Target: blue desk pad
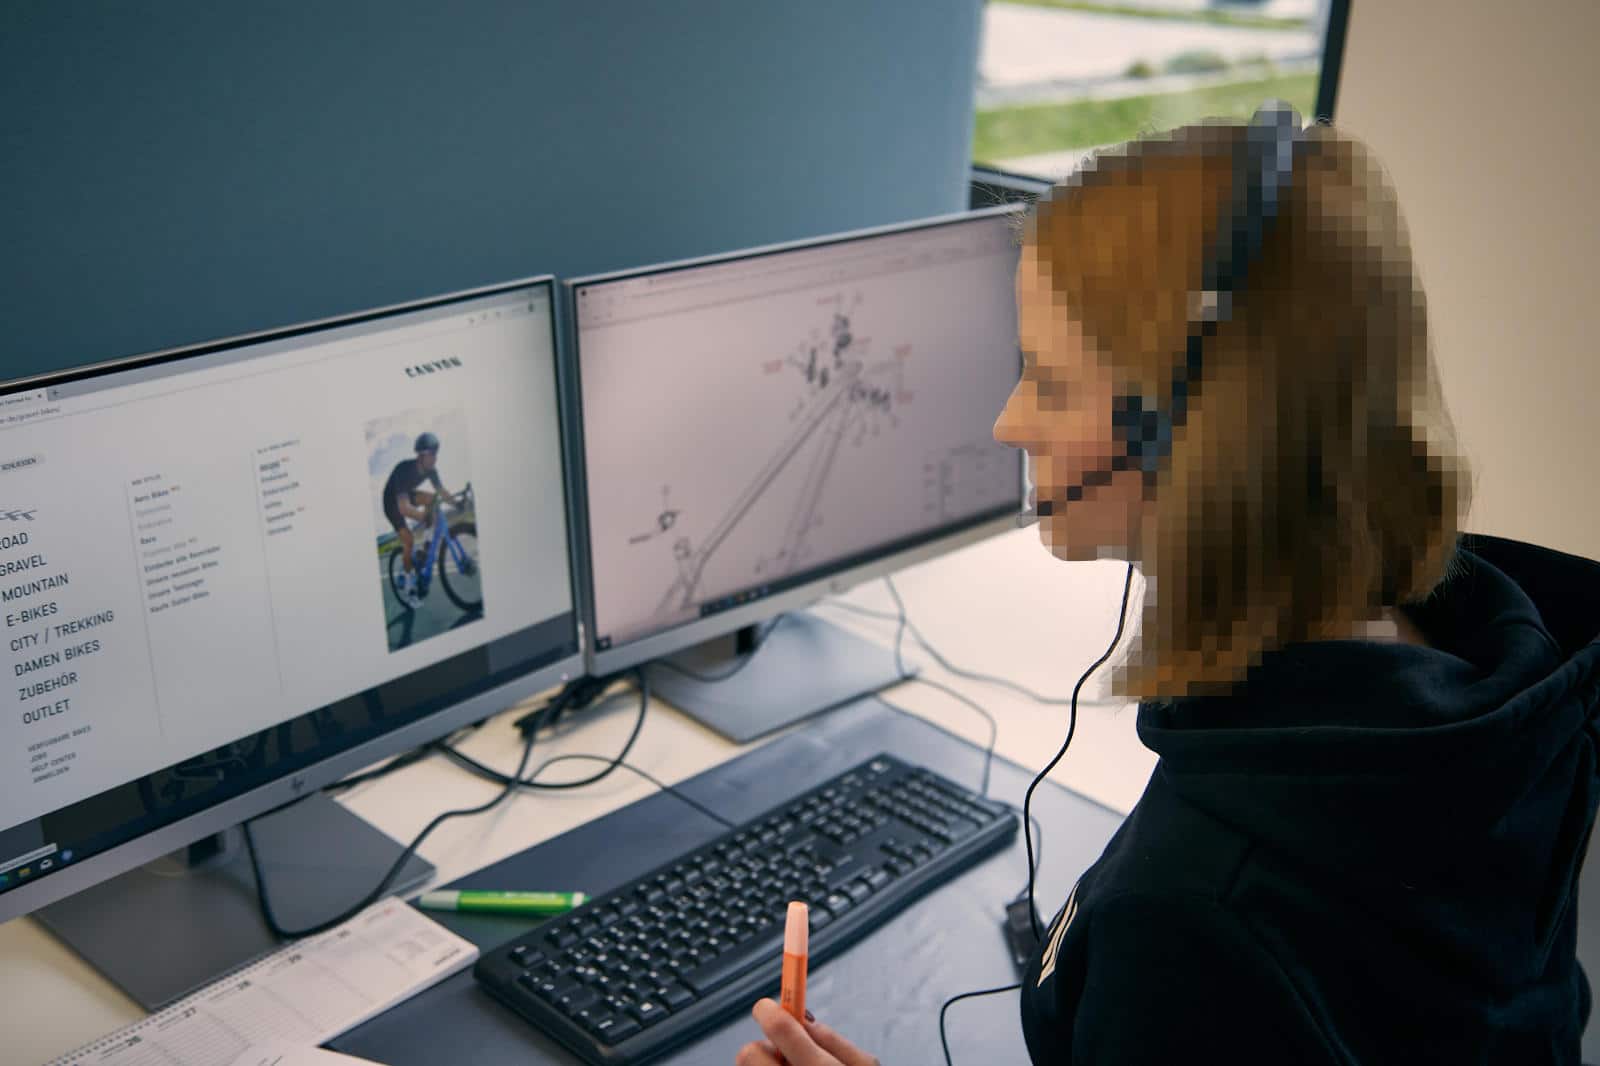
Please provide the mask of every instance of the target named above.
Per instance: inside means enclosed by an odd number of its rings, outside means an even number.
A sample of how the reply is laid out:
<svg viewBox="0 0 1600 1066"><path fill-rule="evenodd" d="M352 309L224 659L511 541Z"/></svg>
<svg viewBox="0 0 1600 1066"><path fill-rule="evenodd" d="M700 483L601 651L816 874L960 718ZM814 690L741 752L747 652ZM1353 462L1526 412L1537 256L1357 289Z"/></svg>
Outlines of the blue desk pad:
<svg viewBox="0 0 1600 1066"><path fill-rule="evenodd" d="M919 901L838 957L812 968L806 998L815 1014L887 1064L930 1064L942 1061L938 1030L940 1003L960 992L1013 983L1018 979L1001 931L1004 908L1027 881L1023 835L1015 843ZM982 778L984 751L935 727L868 697L815 719L798 729L682 783L678 788L733 822L744 821L883 750L976 789ZM546 888L603 893L721 834L725 828L671 794L658 793L455 881L450 888ZM329 1047L391 1066L571 1065L577 1060L478 988L469 969L338 1038ZM1047 782L1036 791L1032 809L1044 836L1037 897L1042 920L1048 921L1079 874L1097 858L1123 816L1084 797ZM955 1066L991 1066L1027 1062L1014 992L957 1003L948 1014L948 1033ZM739 1047L760 1035L754 1021L744 1014L659 1062L730 1066ZM532 927L525 918L436 913L442 922L487 950ZM1034 772L995 757L989 796L1019 805ZM538 818L541 800L524 796L503 817ZM595 709L604 714L632 714L625 702ZM1033 712L1067 722L1064 708L1040 708ZM775 986L781 960L772 959ZM1040 766L1053 752L1039 752Z"/></svg>

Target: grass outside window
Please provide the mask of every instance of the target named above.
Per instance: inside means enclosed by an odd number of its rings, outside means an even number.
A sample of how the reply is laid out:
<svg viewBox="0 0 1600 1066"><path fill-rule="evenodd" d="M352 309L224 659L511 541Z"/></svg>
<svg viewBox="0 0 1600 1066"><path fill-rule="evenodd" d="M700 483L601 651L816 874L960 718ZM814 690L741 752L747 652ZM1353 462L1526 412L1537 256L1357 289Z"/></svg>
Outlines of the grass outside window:
<svg viewBox="0 0 1600 1066"><path fill-rule="evenodd" d="M1272 76L1171 93L1156 93L1102 100L1079 100L1061 103L1020 105L977 112L972 158L979 163L994 164L1038 154L1083 149L1129 140L1145 132L1176 127L1208 117L1247 116L1268 97L1285 99L1307 118L1314 110L1318 78L1314 73Z"/></svg>

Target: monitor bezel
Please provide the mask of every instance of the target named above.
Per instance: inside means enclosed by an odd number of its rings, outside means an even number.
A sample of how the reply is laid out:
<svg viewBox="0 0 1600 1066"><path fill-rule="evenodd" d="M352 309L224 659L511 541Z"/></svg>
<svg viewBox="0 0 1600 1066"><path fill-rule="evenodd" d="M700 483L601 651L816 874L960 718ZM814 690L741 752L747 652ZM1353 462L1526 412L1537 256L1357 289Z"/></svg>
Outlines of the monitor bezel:
<svg viewBox="0 0 1600 1066"><path fill-rule="evenodd" d="M529 697L582 675L585 660L579 582L575 569L574 491L563 477L563 490L568 539L568 580L576 651L526 674L306 766L164 826L52 871L49 875L0 892L0 923L25 915L252 818L287 805L384 758L410 750L504 710ZM570 433L564 395L564 366L555 325L558 312L556 278L549 273L312 321L0 383L0 395L195 357L262 342L275 341L528 288L542 287L548 298L557 405L558 435L563 471L570 471Z"/></svg>
<svg viewBox="0 0 1600 1066"><path fill-rule="evenodd" d="M596 677L615 674L817 602L830 595L842 594L855 586L1012 529L1026 499L1025 457L1017 451L1017 496L1014 506L934 529L907 547L884 549L855 564L838 567L800 585L603 650L597 648L591 536L588 508L587 462L581 388L581 331L576 307L579 289L601 284L930 229L1026 214L1024 205L1009 204L934 217L575 278L563 282L564 306L570 337L561 358L569 364L563 401L568 406L570 486L577 503L574 509L582 623L586 636L587 671ZM1018 344L1017 375L1020 380L1023 359Z"/></svg>

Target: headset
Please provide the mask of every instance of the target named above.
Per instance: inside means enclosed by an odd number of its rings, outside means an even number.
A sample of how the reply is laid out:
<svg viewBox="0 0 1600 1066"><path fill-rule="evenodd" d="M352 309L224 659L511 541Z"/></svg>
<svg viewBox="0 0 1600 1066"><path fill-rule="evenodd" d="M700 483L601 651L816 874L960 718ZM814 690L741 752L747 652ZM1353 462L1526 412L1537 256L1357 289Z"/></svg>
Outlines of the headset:
<svg viewBox="0 0 1600 1066"><path fill-rule="evenodd" d="M1190 391L1201 379L1205 339L1231 318L1233 295L1241 288L1289 189L1296 147L1301 141L1301 118L1290 105L1273 100L1256 111L1233 150L1233 174L1228 205L1218 227L1218 238L1205 264L1200 291L1194 294L1195 312L1187 335L1185 358L1174 370L1169 406L1163 407L1159 398L1140 394L1124 394L1113 397L1112 424L1123 450L1104 465L1091 470L1063 493L1068 503L1081 500L1087 488L1108 485L1115 473L1130 469L1141 470L1147 488L1153 488L1162 463L1170 455L1174 434L1186 421ZM1018 526L1027 525L1053 512L1056 500L1042 500L1018 516Z"/></svg>
<svg viewBox="0 0 1600 1066"><path fill-rule="evenodd" d="M1264 104L1254 114L1232 148L1233 175L1228 200L1202 274L1201 288L1194 296L1184 358L1174 370L1168 404L1148 394L1120 394L1113 397L1112 424L1122 449L1107 463L1089 471L1061 495L1070 503L1080 501L1088 489L1108 485L1118 471L1141 470L1146 490L1153 489L1163 462L1170 456L1175 431L1185 425L1191 392L1198 387L1202 375L1204 342L1232 317L1233 300L1256 261L1290 188L1297 148L1303 143L1301 118L1290 105L1275 99ZM1059 751L1033 779L1025 793L1022 818L1028 865L1027 908L1035 940L1043 942L1035 902L1035 859L1030 820L1032 794L1066 754L1075 733L1078 693L1090 676L1114 654L1123 634L1134 566L1128 562L1117 629L1106 652L1087 669L1073 689L1067 735ZM940 1035L948 1066L951 1058L944 1032L945 1013L958 1000L1020 989L1019 984L965 993L947 1000L940 1011ZM1045 498L1018 515L1017 526L1027 526L1054 512L1057 500Z"/></svg>

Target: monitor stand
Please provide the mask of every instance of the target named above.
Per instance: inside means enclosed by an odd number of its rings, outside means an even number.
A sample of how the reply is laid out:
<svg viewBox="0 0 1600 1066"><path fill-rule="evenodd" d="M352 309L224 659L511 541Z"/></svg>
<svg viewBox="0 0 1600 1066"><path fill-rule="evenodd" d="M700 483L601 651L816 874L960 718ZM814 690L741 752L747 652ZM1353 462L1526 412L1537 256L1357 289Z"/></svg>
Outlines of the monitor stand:
<svg viewBox="0 0 1600 1066"><path fill-rule="evenodd" d="M753 626L695 647L648 668L651 685L657 695L727 739L741 744L901 681L892 650L809 613L804 611L787 614L758 646ZM712 679L739 666L739 670L724 680L701 680L685 676L664 662ZM914 667L902 657L908 677L915 673Z"/></svg>
<svg viewBox="0 0 1600 1066"><path fill-rule="evenodd" d="M157 1010L280 945L260 919L254 880L240 827L235 827L52 904L35 915L50 931L148 1011ZM333 800L320 793L252 821L252 831L278 923L291 930L322 922L365 896L399 855L402 846ZM432 876L432 865L413 855L391 891L404 892Z"/></svg>

